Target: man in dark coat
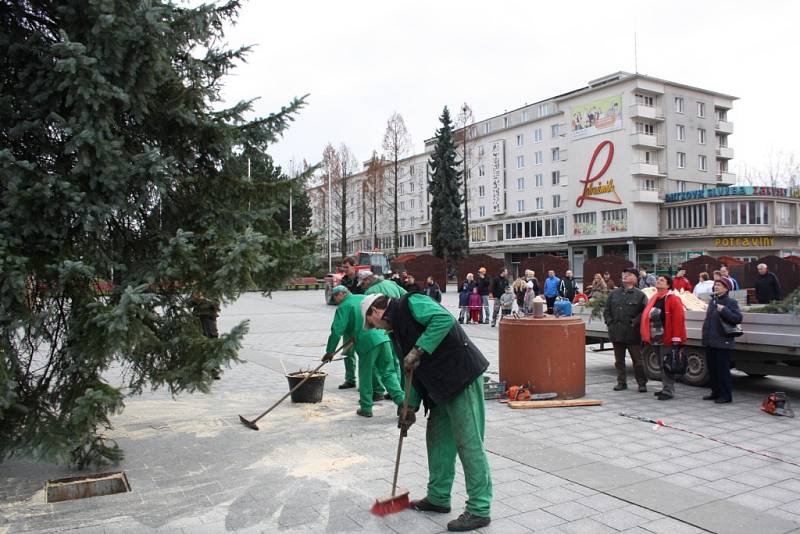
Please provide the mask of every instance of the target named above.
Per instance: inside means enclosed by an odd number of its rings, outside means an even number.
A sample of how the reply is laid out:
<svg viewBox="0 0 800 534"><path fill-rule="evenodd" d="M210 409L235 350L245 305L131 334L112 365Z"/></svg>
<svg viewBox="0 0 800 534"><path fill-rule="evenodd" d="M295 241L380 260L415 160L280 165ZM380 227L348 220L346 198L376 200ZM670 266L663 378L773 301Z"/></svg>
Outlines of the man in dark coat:
<svg viewBox="0 0 800 534"><path fill-rule="evenodd" d="M638 280L638 274L636 270L629 268L623 271L622 278L623 286L612 291L607 300L604 311L604 320L608 327L609 338L613 345L615 357L615 365L617 372L617 385L612 389L619 391L627 389L627 385L625 355L626 351L630 353L634 369L634 375L639 387L639 392L646 392L647 379L644 370L641 349L642 341L640 331L640 323L642 314L648 302L646 295L636 287Z"/></svg>
<svg viewBox="0 0 800 534"><path fill-rule="evenodd" d="M346 257L342 262L342 267L344 274L339 284L343 286L352 294L364 294L364 289L359 284L356 267L356 260L352 257Z"/></svg>
<svg viewBox="0 0 800 534"><path fill-rule="evenodd" d="M567 270L564 277L561 281L559 285L559 296L568 300L571 302L573 301L577 293L577 283L574 278L572 270Z"/></svg>
<svg viewBox="0 0 800 534"><path fill-rule="evenodd" d="M491 327L495 327L501 306L500 299L505 292L505 289L510 285L507 278L508 274L508 270L504 267L497 277L492 280L490 291L494 299Z"/></svg>
<svg viewBox="0 0 800 534"><path fill-rule="evenodd" d="M773 301L780 299L781 289L777 276L773 273L769 272L766 264L761 263L757 267L759 275L755 283L756 296L759 303L763 304L767 304Z"/></svg>
<svg viewBox="0 0 800 534"><path fill-rule="evenodd" d="M482 304L479 322L485 324L489 324L489 298L491 281L486 274L486 267L480 267L478 273L478 277L476 280L476 285L478 289L478 294L481 296Z"/></svg>
<svg viewBox="0 0 800 534"><path fill-rule="evenodd" d="M385 296L367 296L362 305L365 318L365 328L381 328L388 331L396 346L398 355L406 354L403 363L406 373L413 371L411 405L417 407L421 398L429 412L426 430L429 476L426 498L410 502L411 509L449 514L456 457L462 462L468 496L465 512L446 526L452 531L466 531L489 526L492 491L490 469L484 446L485 412L482 374L488 367L488 362L447 310L423 294L408 294L398 299L392 299ZM400 408L398 426L405 432L417 419L411 408L404 414Z"/></svg>

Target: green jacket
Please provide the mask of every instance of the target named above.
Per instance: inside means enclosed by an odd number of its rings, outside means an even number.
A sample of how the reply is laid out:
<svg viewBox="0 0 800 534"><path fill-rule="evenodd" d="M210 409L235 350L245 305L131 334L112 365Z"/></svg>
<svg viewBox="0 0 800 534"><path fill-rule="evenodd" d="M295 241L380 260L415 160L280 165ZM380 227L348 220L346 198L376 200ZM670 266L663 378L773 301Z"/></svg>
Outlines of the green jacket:
<svg viewBox="0 0 800 534"><path fill-rule="evenodd" d="M392 298L399 298L406 294L407 291L391 280L384 280L370 286L365 293L367 295L378 294L382 294Z"/></svg>
<svg viewBox="0 0 800 534"><path fill-rule="evenodd" d="M340 338L344 337L345 343L351 338L355 338L358 342L358 336L363 330L363 318L361 314L360 307L361 302L366 296L360 295L349 294L338 306L335 314L327 344L326 349L328 353L335 351L339 342Z"/></svg>

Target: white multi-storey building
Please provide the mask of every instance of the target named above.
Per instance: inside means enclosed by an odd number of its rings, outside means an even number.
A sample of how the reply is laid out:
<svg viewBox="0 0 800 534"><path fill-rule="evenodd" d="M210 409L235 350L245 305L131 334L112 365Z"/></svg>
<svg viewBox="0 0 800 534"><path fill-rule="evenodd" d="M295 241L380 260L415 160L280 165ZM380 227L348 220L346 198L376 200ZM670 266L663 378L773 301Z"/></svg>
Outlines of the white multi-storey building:
<svg viewBox="0 0 800 534"><path fill-rule="evenodd" d="M620 72L590 81L588 86L477 122L468 127L468 198L471 251L503 257L513 270L522 258L543 253L565 256L580 277L584 260L612 252L651 270L667 270L702 252L751 258L769 254L793 254L799 250L800 191L762 188L728 188L737 178L728 170L733 151L728 142L734 126L727 118L736 97L643 75ZM429 251L429 214L426 188L428 161L435 139L428 139L423 153L401 160L398 209L401 253ZM377 248L390 251L394 217L388 203L379 208L377 231L373 234L362 195L353 205L348 251ZM315 229L327 228L324 210L315 207ZM324 189L314 189L311 197L324 200ZM363 184L366 171L354 177L353 184ZM740 197L753 195L761 196L757 201ZM365 191L362 185L354 185L354 191Z"/></svg>

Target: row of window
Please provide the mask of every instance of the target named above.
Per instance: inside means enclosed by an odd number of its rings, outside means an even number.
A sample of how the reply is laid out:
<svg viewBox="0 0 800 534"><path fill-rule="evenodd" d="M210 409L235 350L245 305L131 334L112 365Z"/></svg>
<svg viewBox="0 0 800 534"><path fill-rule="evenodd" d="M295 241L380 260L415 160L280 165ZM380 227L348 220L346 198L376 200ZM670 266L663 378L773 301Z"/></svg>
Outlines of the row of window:
<svg viewBox="0 0 800 534"><path fill-rule="evenodd" d="M561 161L561 151L559 147L551 148L551 161L556 162ZM544 163L543 153L542 151L538 151L534 153L534 165L540 165ZM519 155L516 157L517 169L521 169L525 167L525 155Z"/></svg>
<svg viewBox="0 0 800 534"><path fill-rule="evenodd" d="M533 143L541 143L543 140L543 132L542 128L537 128L533 130ZM550 134L551 138L556 138L560 137L561 131L560 124L555 124L550 126ZM525 134L518 134L516 137L516 146L520 147L524 146L525 142Z"/></svg>
<svg viewBox="0 0 800 534"><path fill-rule="evenodd" d="M698 228L703 228L707 226L707 212L705 204L697 205L668 208L666 212L667 218L667 229L674 230Z"/></svg>
<svg viewBox="0 0 800 534"><path fill-rule="evenodd" d="M561 202L561 195L555 193L552 197L552 208L555 209L560 208ZM517 199L517 212L521 213L526 211L525 203L525 199ZM537 210L544 209L544 197L537 197L535 200L535 205Z"/></svg>
<svg viewBox="0 0 800 534"><path fill-rule="evenodd" d="M716 226L737 225L764 225L771 224L771 202L765 201L726 201L714 203L714 222ZM667 208L666 217L668 230L678 230L708 227L706 203L701 205L683 206ZM793 223L793 205L785 202L778 202L774 221L781 227L791 227Z"/></svg>
<svg viewBox="0 0 800 534"><path fill-rule="evenodd" d="M708 159L706 155L698 155L697 164L698 170L703 171L708 171ZM678 168L686 168L686 164L687 160L685 152L676 152L676 164Z"/></svg>
<svg viewBox="0 0 800 534"><path fill-rule="evenodd" d="M565 217L554 217L552 218L536 219L514 222L505 224L505 238L506 240L561 236L565 234Z"/></svg>
<svg viewBox="0 0 800 534"><path fill-rule="evenodd" d="M680 96L676 96L674 99L674 106L675 112L681 114L685 113L685 101L684 97ZM702 118L706 118L706 103L698 101L696 104L697 117Z"/></svg>
<svg viewBox="0 0 800 534"><path fill-rule="evenodd" d="M551 185L555 186L566 185L562 178L560 171L551 171ZM517 177L517 191L524 191L526 188L526 177ZM539 173L534 176L534 187L538 188L543 187L543 174ZM486 195L486 185L479 185L477 189L477 194L479 198L484 198Z"/></svg>
<svg viewBox="0 0 800 534"><path fill-rule="evenodd" d="M628 231L627 209L623 209L605 210L601 212L602 229L603 233L610 233ZM585 235L597 233L597 216L596 212L587 212L583 213L578 213L573 215L573 235Z"/></svg>

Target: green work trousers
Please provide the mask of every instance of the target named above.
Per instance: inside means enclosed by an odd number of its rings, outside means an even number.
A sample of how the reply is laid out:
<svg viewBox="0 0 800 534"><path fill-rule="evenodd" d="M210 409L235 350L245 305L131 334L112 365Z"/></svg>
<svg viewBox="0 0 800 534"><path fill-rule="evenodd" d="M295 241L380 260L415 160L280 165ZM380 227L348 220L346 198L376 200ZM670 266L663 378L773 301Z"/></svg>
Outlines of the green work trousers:
<svg viewBox="0 0 800 534"><path fill-rule="evenodd" d="M351 383L356 384L356 356L354 348L351 347L345 354L344 364L345 366L345 381Z"/></svg>
<svg viewBox="0 0 800 534"><path fill-rule="evenodd" d="M489 517L492 497L492 487L490 469L484 447L485 411L483 385L483 377L478 377L472 384L445 404L436 406L430 410L427 425L426 437L429 472L427 498L431 503L441 506L449 507L456 466L456 455L460 459L465 476L467 496L466 510L475 516Z"/></svg>
<svg viewBox="0 0 800 534"><path fill-rule="evenodd" d="M373 396L375 392L382 394L384 387L397 405L402 405L404 397L404 392L400 385L398 371L399 365L393 364L394 354L391 347L391 343L388 341L374 346L364 354L359 354L358 362L360 406L363 411L372 412Z"/></svg>

